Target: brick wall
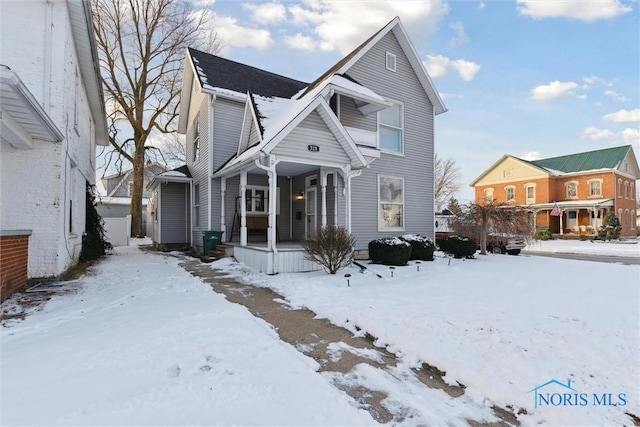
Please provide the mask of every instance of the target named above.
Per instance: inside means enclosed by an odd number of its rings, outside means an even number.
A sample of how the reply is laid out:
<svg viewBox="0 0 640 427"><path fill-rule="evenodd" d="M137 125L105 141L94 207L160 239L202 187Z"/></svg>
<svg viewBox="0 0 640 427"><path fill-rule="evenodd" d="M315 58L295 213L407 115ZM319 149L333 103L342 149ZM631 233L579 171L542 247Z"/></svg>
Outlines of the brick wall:
<svg viewBox="0 0 640 427"><path fill-rule="evenodd" d="M4 301L6 298L16 291L24 287L27 283L28 249L30 231L23 234L11 233L8 235L0 235L0 302Z"/></svg>

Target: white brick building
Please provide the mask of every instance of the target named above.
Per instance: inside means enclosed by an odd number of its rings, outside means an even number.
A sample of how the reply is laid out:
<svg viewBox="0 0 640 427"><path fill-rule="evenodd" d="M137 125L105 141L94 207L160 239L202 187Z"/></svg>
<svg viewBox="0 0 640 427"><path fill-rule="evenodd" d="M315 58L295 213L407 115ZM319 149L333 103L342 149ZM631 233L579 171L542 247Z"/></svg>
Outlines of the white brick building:
<svg viewBox="0 0 640 427"><path fill-rule="evenodd" d="M87 183L93 184L95 180L95 146L108 144L104 107L99 77L99 70L91 20L90 2L86 0L35 0L24 2L14 1L0 2L0 210L0 230L3 236L29 233L28 277L58 276L74 264L79 257L85 224L85 191Z"/></svg>

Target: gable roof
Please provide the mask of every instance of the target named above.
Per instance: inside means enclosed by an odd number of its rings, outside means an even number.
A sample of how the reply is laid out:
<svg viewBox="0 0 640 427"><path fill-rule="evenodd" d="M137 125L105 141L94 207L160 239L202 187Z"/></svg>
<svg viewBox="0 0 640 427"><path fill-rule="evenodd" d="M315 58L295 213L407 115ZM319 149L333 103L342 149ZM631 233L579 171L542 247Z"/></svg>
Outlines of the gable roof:
<svg viewBox="0 0 640 427"><path fill-rule="evenodd" d="M352 66L387 34L392 31L414 71L424 90L433 106L436 115L446 112L447 110L432 81L423 63L420 59L400 19L396 16L395 18L332 67L326 72L313 82L309 86L300 96L304 96L330 75L337 74L345 75Z"/></svg>
<svg viewBox="0 0 640 427"><path fill-rule="evenodd" d="M530 162L508 154L502 156L488 168L484 171L474 180L470 183L470 187L473 187L488 174L504 161L510 159L523 164L532 168L539 169L543 173L550 175L550 171L542 167L535 165Z"/></svg>
<svg viewBox="0 0 640 427"><path fill-rule="evenodd" d="M307 83L233 61L197 50L192 48L188 48L188 54L191 58L196 69L200 84L203 89L223 88L244 94L249 92L265 96L270 96L286 98L290 98L309 84Z"/></svg>
<svg viewBox="0 0 640 427"><path fill-rule="evenodd" d="M538 160L530 161L530 163L539 167L554 171L560 171L566 173L580 172L603 169L618 169L626 157L632 147L628 145L573 154Z"/></svg>

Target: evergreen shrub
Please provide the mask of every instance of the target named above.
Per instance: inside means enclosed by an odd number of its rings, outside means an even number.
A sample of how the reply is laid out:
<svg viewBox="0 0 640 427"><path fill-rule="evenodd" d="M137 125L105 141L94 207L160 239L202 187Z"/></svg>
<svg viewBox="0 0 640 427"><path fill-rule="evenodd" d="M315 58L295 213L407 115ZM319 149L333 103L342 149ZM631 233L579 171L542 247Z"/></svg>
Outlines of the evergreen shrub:
<svg viewBox="0 0 640 427"><path fill-rule="evenodd" d="M416 260L433 261L434 259L433 255L436 247L433 241L429 238L425 236L419 235L414 235L408 234L400 237L401 240L408 242L411 246L411 253L410 260Z"/></svg>
<svg viewBox="0 0 640 427"><path fill-rule="evenodd" d="M370 241L368 245L370 259L373 263L378 264L400 266L406 265L411 257L412 251L412 247L410 243L399 238L383 238Z"/></svg>
<svg viewBox="0 0 640 427"><path fill-rule="evenodd" d="M441 240L440 245L440 249L441 251L451 255L455 258L472 258L477 249L477 243L473 240L465 237L455 236L451 236Z"/></svg>

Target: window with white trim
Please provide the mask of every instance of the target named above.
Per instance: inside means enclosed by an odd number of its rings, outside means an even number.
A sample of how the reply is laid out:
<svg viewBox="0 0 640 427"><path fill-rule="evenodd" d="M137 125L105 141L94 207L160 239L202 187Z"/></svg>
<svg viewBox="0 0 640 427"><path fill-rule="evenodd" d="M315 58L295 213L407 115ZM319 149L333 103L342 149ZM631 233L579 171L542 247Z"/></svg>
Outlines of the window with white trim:
<svg viewBox="0 0 640 427"><path fill-rule="evenodd" d="M630 212L631 224L631 229L637 228L636 227L636 221L635 223L636 216L636 212L635 210L631 210Z"/></svg>
<svg viewBox="0 0 640 427"><path fill-rule="evenodd" d="M492 203L494 199L493 194L494 196L494 189L492 188L487 188L484 190L484 194L485 202L488 203Z"/></svg>
<svg viewBox="0 0 640 427"><path fill-rule="evenodd" d="M633 181L630 185L630 196L631 200L634 200L635 198L635 187Z"/></svg>
<svg viewBox="0 0 640 427"><path fill-rule="evenodd" d="M508 202L514 202L515 200L515 186L506 186L505 189L505 201Z"/></svg>
<svg viewBox="0 0 640 427"><path fill-rule="evenodd" d="M200 159L200 143L199 120L199 114L197 114L194 120L193 125L193 161L196 162Z"/></svg>
<svg viewBox="0 0 640 427"><path fill-rule="evenodd" d="M266 186L258 186L246 185L245 196L246 213L252 215L268 215L269 188ZM279 197L279 188L277 188L276 201L276 214L280 214Z"/></svg>
<svg viewBox="0 0 640 427"><path fill-rule="evenodd" d="M525 187L525 203L528 204L534 204L536 201L536 184L526 184Z"/></svg>
<svg viewBox="0 0 640 427"><path fill-rule="evenodd" d="M378 175L378 226L379 230L404 230L404 178Z"/></svg>
<svg viewBox="0 0 640 427"><path fill-rule="evenodd" d="M618 198L622 198L622 180L620 179L618 179L617 184L617 188Z"/></svg>
<svg viewBox="0 0 640 427"><path fill-rule="evenodd" d="M403 104L395 104L394 105L384 110L378 112L378 128L379 148L382 150L403 153Z"/></svg>
<svg viewBox="0 0 640 427"><path fill-rule="evenodd" d="M193 226L195 227L199 227L200 207L200 185L196 184L194 187L193 211Z"/></svg>
<svg viewBox="0 0 640 427"><path fill-rule="evenodd" d="M603 180L601 179L593 179L588 181L589 189L589 196L592 197L601 197L602 195L602 184Z"/></svg>
<svg viewBox="0 0 640 427"><path fill-rule="evenodd" d="M624 198L627 199L629 198L629 183L630 182L626 181L624 183Z"/></svg>
<svg viewBox="0 0 640 427"><path fill-rule="evenodd" d="M578 198L578 190L577 192L578 183L575 181L571 181L566 183L565 182L566 194L566 198L569 199L573 199Z"/></svg>
<svg viewBox="0 0 640 427"><path fill-rule="evenodd" d="M385 65L387 70L394 72L396 71L396 55L392 53L388 52L386 52Z"/></svg>

